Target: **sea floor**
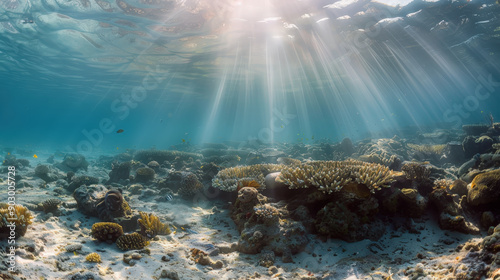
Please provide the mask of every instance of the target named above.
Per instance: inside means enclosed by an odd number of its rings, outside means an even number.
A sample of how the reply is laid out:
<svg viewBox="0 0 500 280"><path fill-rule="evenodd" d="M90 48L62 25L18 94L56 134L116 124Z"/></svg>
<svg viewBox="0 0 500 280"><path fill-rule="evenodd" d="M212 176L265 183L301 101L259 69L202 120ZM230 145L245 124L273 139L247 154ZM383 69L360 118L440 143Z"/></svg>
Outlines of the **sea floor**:
<svg viewBox="0 0 500 280"><path fill-rule="evenodd" d="M402 215L387 216L382 219L385 232L378 240L365 239L357 242L348 242L311 232L307 234L308 243L300 252L285 260L268 250L255 254L246 254L238 251L239 231L229 212L234 203L234 196L212 196L205 190L189 198L174 194L170 197L156 191L148 191L148 184L143 184L143 191L130 191L129 187L133 182L123 183L124 195L134 213L140 212L153 213L170 226L172 234L155 236L144 249L122 251L115 244L96 241L91 234L92 225L103 220L80 212L71 192L64 192L56 181L47 183L36 175L35 169L39 164L47 165L62 177L66 173L56 168L57 163L63 161L63 155L52 157L51 164L46 161L55 153L39 153L36 158L19 155L18 159L28 159L31 165L19 168L16 173L17 187L15 194L16 203L30 208L33 218L25 235L16 239L14 244L9 244L7 238L0 241L1 272L0 279L262 279L489 279L500 279L490 268L495 266L495 260L484 261L491 266L474 268L484 238L489 235L486 230L470 234L443 229L439 225L439 214L430 210L416 218L409 218ZM89 163L87 170L78 170L75 174L99 178L99 185L108 180L111 167L104 165L102 155L87 155L86 159ZM47 213L36 206L42 202L55 197L63 202L56 211ZM3 181L0 188L0 202L7 202L12 193L7 190L8 175L5 171L0 177ZM193 249L201 250L209 256L211 263L203 265L193 257ZM86 262L86 255L96 252L101 256L101 263ZM157 172L155 180L172 176L173 165L167 173ZM15 247L15 262L9 262L10 245ZM457 170L453 165L448 164L448 170ZM234 167L242 162L226 163ZM263 266L263 260L272 260Z"/></svg>

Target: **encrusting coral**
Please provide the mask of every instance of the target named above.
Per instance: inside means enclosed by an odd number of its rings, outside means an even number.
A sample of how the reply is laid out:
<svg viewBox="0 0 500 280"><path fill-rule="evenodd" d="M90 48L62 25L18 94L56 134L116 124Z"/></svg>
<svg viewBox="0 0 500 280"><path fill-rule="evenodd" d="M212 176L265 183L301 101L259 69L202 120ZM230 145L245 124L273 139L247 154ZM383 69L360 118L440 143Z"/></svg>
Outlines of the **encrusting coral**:
<svg viewBox="0 0 500 280"><path fill-rule="evenodd" d="M85 259L87 261L85 262L101 263L101 258L99 254L94 252L95 253L91 253L87 255Z"/></svg>
<svg viewBox="0 0 500 280"><path fill-rule="evenodd" d="M355 182L364 185L369 188L370 192L374 192L382 187L387 187L393 180L394 173L387 167L379 164L370 163L354 160L348 160L344 161L316 161L301 164L297 166L285 167L282 169L281 174L276 180L288 185L290 189L307 188L313 185L325 193L331 193L335 191L339 191L351 182Z"/></svg>
<svg viewBox="0 0 500 280"><path fill-rule="evenodd" d="M411 163L407 163L403 165L402 170L406 176L408 178L407 179L420 181L427 180L431 174L430 170L426 167L424 163L412 162Z"/></svg>
<svg viewBox="0 0 500 280"><path fill-rule="evenodd" d="M145 237L138 233L131 233L133 234L129 234L123 235L117 239L116 243L118 247L122 250L136 250L141 249L148 245L149 241Z"/></svg>
<svg viewBox="0 0 500 280"><path fill-rule="evenodd" d="M168 225L169 224L164 224L160 221L158 217L153 214L149 214L142 212L140 212L141 219L138 219L138 223L141 229L141 234L146 237L151 238L155 237L157 235L167 235L171 233L171 231Z"/></svg>
<svg viewBox="0 0 500 280"><path fill-rule="evenodd" d="M32 223L32 217L31 213L27 208L20 205L10 205L6 203L0 203L0 239L5 238L12 234L11 228L7 226L11 223L15 224L14 234L15 232L15 238L17 238L25 235L28 227L28 225Z"/></svg>
<svg viewBox="0 0 500 280"><path fill-rule="evenodd" d="M92 227L92 231L91 233L94 238L100 241L104 241L115 242L119 237L123 235L123 231L122 226L116 223L108 222L101 222L99 223L95 223Z"/></svg>
<svg viewBox="0 0 500 280"><path fill-rule="evenodd" d="M265 186L265 176L270 173L279 171L285 166L280 164L254 164L256 165L245 166L241 166L229 168L224 169L218 172L218 173L212 181L213 186L222 190L230 192L238 190L238 186L247 181L254 181L261 186Z"/></svg>

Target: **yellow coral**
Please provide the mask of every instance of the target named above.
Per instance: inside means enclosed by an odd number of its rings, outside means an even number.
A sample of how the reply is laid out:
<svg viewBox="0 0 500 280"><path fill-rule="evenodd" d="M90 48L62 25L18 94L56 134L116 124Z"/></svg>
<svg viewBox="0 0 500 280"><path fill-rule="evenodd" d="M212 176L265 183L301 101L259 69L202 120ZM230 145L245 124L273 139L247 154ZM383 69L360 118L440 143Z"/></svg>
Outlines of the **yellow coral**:
<svg viewBox="0 0 500 280"><path fill-rule="evenodd" d="M149 241L139 233L131 233L133 234L129 234L123 235L117 239L116 243L118 247L122 250L135 250L142 249L149 244Z"/></svg>
<svg viewBox="0 0 500 280"><path fill-rule="evenodd" d="M171 233L169 226L160 222L159 218L153 214L149 214L142 212L140 212L140 214L141 218L137 220L141 228L141 234L149 238L153 238L157 235L167 235Z"/></svg>
<svg viewBox="0 0 500 280"><path fill-rule="evenodd" d="M108 222L101 222L99 223L95 223L92 227L92 233L91 233L94 238L101 241L110 241L115 242L119 237L123 235L123 231L122 226L116 223Z"/></svg>
<svg viewBox="0 0 500 280"><path fill-rule="evenodd" d="M212 186L225 191L236 191L240 182L247 181L254 181L261 186L265 186L265 176L270 173L279 171L285 166L280 164L258 164L254 165L246 166L241 166L229 168L224 169L218 172L218 173L212 181Z"/></svg>
<svg viewBox="0 0 500 280"><path fill-rule="evenodd" d="M94 252L95 253L91 253L87 255L85 259L86 259L87 262L100 263L101 263L101 258L99 254Z"/></svg>
<svg viewBox="0 0 500 280"><path fill-rule="evenodd" d="M32 217L31 213L27 208L20 205L9 205L5 203L0 203L0 219L2 222L0 225L0 238L6 235L9 236L10 228L6 225L11 222L14 222L15 226L15 238L25 235L28 225L32 223Z"/></svg>
<svg viewBox="0 0 500 280"><path fill-rule="evenodd" d="M439 145L427 145L411 144L409 143L408 145L413 151L420 152L426 155L441 155L446 145L443 144Z"/></svg>

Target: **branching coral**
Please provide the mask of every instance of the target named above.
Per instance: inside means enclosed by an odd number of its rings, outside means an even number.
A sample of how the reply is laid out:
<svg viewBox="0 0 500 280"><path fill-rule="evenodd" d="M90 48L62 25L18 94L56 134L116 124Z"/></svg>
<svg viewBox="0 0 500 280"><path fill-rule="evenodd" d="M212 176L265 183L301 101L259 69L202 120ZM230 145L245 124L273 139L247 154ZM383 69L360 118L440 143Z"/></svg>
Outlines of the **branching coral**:
<svg viewBox="0 0 500 280"><path fill-rule="evenodd" d="M389 185L393 180L393 172L388 168L379 164L369 163L353 160L348 160L344 161L319 161L304 163L298 166L293 167L284 167L280 175L277 180L287 185L292 189L303 188L307 188L310 186L314 186L326 193L331 193L335 191L340 191L343 187L347 185L352 181L362 184L369 188L372 193L376 190Z"/></svg>
<svg viewBox="0 0 500 280"><path fill-rule="evenodd" d="M158 217L153 214L149 214L142 212L140 212L141 219L138 219L138 223L140 226L141 230L141 234L146 237L151 238L155 237L157 235L167 235L171 233L170 229L168 225L169 224L164 224L160 221Z"/></svg>
<svg viewBox="0 0 500 280"><path fill-rule="evenodd" d="M119 237L123 235L123 231L122 227L118 224L117 223L105 222L101 222L99 223L95 223L92 227L92 233L91 233L94 238L101 241L106 241L115 242Z"/></svg>
<svg viewBox="0 0 500 280"><path fill-rule="evenodd" d="M117 239L116 243L118 247L122 250L135 250L142 249L149 244L149 241L139 233L131 233L133 234L129 234L123 235Z"/></svg>
<svg viewBox="0 0 500 280"><path fill-rule="evenodd" d="M5 203L0 203L0 238L5 237L12 235L11 229L8 224L15 224L15 230L14 228L15 238L24 236L27 230L29 224L31 224L32 217L31 213L27 208L20 205L9 205Z"/></svg>
<svg viewBox="0 0 500 280"><path fill-rule="evenodd" d="M238 189L238 185L244 184L244 182L249 181L254 181L261 186L265 186L265 176L270 173L279 171L285 166L278 164L257 164L255 165L245 166L241 166L230 168L224 169L218 172L218 173L212 181L212 185L215 187L225 191L235 191Z"/></svg>

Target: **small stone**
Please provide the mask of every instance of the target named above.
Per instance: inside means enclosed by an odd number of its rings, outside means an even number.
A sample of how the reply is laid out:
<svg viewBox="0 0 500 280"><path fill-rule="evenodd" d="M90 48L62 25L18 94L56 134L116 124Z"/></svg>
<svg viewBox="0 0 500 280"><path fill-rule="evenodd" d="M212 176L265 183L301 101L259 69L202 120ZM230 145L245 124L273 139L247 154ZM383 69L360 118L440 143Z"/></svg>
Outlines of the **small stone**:
<svg viewBox="0 0 500 280"><path fill-rule="evenodd" d="M161 260L165 262L169 262L171 260L170 257L165 255L166 256L162 256Z"/></svg>
<svg viewBox="0 0 500 280"><path fill-rule="evenodd" d="M223 266L223 262L220 260L217 261L213 263L212 263L211 267L215 269L221 269Z"/></svg>
<svg viewBox="0 0 500 280"><path fill-rule="evenodd" d="M268 273L269 275L273 275L277 273L278 273L278 268L275 266L271 266L270 268L269 266Z"/></svg>
<svg viewBox="0 0 500 280"><path fill-rule="evenodd" d="M162 270L161 274L161 278L168 278L174 280L180 280L178 275L177 272L173 271L169 271L164 269L165 270Z"/></svg>
<svg viewBox="0 0 500 280"><path fill-rule="evenodd" d="M137 260L142 258L142 256L138 253L132 253L130 257L133 259Z"/></svg>
<svg viewBox="0 0 500 280"><path fill-rule="evenodd" d="M78 251L82 249L82 245L80 244L70 244L65 247L65 250L68 252L73 252Z"/></svg>

